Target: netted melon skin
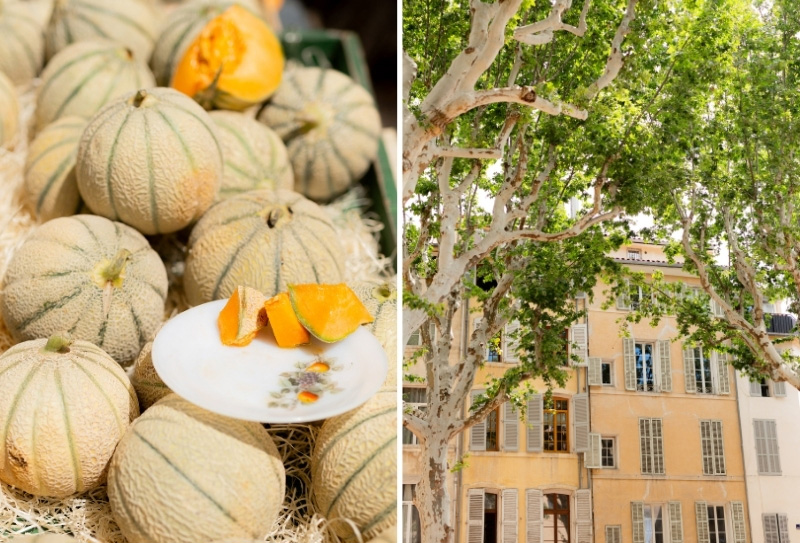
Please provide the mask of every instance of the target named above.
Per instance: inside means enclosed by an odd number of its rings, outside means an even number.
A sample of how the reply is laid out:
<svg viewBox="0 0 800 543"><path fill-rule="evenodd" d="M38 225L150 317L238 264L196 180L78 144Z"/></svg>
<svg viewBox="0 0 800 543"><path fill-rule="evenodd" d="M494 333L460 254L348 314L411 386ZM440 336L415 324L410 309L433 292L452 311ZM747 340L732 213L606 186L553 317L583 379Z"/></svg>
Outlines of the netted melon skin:
<svg viewBox="0 0 800 543"><path fill-rule="evenodd" d="M142 349L134 364L133 371L131 377L131 382L136 392L139 402L141 411L143 412L162 398L172 393L171 389L163 382L154 367L152 360L152 342L148 342Z"/></svg>
<svg viewBox="0 0 800 543"><path fill-rule="evenodd" d="M370 281L351 282L347 285L353 290L375 320L371 323L366 325L379 341L386 352L389 368L383 387L390 388L397 386L397 290L394 284L374 280Z"/></svg>

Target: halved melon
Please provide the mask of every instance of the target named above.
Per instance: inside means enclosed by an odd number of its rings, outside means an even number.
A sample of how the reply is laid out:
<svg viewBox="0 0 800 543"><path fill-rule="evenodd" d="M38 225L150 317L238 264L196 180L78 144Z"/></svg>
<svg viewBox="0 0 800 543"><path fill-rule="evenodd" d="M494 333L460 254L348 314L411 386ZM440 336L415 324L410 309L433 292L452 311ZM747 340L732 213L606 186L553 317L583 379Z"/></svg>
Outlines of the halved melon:
<svg viewBox="0 0 800 543"><path fill-rule="evenodd" d="M249 344L261 328L267 324L267 315L264 305L267 299L260 291L244 286L238 286L218 316L218 325L220 332L220 339L224 345L244 346Z"/></svg>
<svg viewBox="0 0 800 543"><path fill-rule="evenodd" d="M280 347L290 348L309 343L310 339L310 335L298 319L293 309L288 295L285 291L268 300L264 304L269 322L272 328L276 341Z"/></svg>
<svg viewBox="0 0 800 543"><path fill-rule="evenodd" d="M356 295L347 285L343 284L314 284L288 285L290 300L295 313L299 320L312 335L325 342L336 342L346 337L357 330L360 325L372 322L374 319Z"/></svg>

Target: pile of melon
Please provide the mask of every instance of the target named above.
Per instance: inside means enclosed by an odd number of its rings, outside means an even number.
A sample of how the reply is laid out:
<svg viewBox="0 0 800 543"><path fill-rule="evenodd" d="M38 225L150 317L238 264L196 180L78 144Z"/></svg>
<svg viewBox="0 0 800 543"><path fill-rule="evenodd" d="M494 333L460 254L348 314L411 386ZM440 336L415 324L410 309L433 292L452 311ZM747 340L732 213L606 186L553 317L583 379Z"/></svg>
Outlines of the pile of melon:
<svg viewBox="0 0 800 543"><path fill-rule="evenodd" d="M353 265L365 255L349 251L347 221L340 219L353 206L341 204L375 159L381 125L371 94L341 72L286 63L278 38L267 23L277 17L259 0L190 0L168 7L153 0L2 0L0 12L0 197L0 283L0 539L39 533L29 541L174 542L336 540L367 540L393 532L396 524L396 291L383 282L386 270ZM229 297L242 285L271 298L294 284L342 283L346 280L376 320L366 324L380 340L392 362L386 385L367 403L351 412L313 424L269 426L213 414L171 393L153 368L150 347L164 320L194 305Z"/></svg>

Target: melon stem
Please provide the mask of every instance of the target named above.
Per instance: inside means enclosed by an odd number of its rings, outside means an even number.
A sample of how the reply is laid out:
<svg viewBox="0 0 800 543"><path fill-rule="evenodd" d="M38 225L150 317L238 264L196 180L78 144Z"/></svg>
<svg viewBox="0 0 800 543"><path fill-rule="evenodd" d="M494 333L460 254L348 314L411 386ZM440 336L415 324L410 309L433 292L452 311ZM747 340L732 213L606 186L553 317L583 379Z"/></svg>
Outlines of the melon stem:
<svg viewBox="0 0 800 543"><path fill-rule="evenodd" d="M148 95L147 91L143 89L139 89L134 97L132 104L134 107L139 108Z"/></svg>
<svg viewBox="0 0 800 543"><path fill-rule="evenodd" d="M42 351L56 353L64 353L68 352L68 348L75 340L66 332L58 332L50 336Z"/></svg>
<svg viewBox="0 0 800 543"><path fill-rule="evenodd" d="M267 224L270 228L274 228L277 223L283 216L283 210L280 208L274 208L269 212L267 220Z"/></svg>
<svg viewBox="0 0 800 543"><path fill-rule="evenodd" d="M132 253L127 249L123 248L118 251L112 260L100 273L101 277L108 282L113 282L117 281L124 270L128 260Z"/></svg>

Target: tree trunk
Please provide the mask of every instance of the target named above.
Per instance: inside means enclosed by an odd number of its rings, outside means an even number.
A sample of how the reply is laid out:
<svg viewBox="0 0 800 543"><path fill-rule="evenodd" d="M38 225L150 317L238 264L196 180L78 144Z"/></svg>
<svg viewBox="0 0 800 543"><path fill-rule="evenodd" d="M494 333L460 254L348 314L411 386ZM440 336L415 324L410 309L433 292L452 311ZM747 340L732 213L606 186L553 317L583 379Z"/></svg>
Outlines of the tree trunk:
<svg viewBox="0 0 800 543"><path fill-rule="evenodd" d="M416 489L416 503L420 516L423 543L455 543L455 527L451 509L451 497L448 486L448 445L449 441L447 432L433 430L421 444L421 462L423 475Z"/></svg>

